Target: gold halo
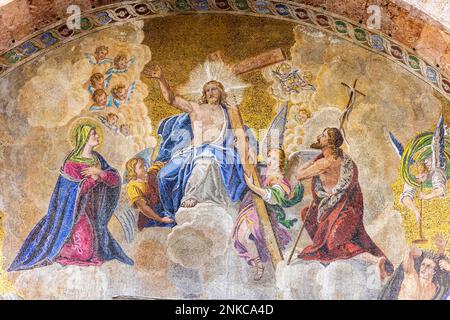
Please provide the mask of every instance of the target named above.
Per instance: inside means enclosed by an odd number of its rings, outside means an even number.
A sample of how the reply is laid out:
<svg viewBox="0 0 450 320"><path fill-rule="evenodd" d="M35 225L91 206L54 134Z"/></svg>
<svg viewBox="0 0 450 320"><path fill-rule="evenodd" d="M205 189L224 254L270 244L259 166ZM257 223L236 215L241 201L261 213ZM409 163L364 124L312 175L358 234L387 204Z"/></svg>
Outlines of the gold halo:
<svg viewBox="0 0 450 320"><path fill-rule="evenodd" d="M68 137L69 135L69 141L73 149L76 145L76 134L77 128L81 125L89 125L94 126L99 137L99 144L93 149L95 149L101 145L103 141L103 131L99 122L92 118L88 117L84 117L76 119L72 122L69 128Z"/></svg>

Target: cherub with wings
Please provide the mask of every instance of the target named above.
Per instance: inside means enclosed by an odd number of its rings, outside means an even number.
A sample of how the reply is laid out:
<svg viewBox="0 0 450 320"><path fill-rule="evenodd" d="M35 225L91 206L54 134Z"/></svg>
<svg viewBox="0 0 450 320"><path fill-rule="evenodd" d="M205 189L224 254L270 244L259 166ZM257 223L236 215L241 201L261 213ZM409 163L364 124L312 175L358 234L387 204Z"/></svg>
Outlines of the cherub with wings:
<svg viewBox="0 0 450 320"><path fill-rule="evenodd" d="M446 196L447 187L446 186L447 180L450 176L450 166L448 165L450 160L450 137L446 135L443 116L441 115L436 125L434 133L430 132L426 132L419 135L414 139L404 148L391 132L389 132L390 140L397 154L401 159L401 168L402 176L405 182L403 191L400 197L400 202L407 208L414 212L417 221L420 220L421 213L414 203L414 199L419 188L420 190L418 197L423 200L428 200ZM424 190L432 190L429 192L424 192Z"/></svg>
<svg viewBox="0 0 450 320"><path fill-rule="evenodd" d="M274 70L272 70L273 76L279 81L282 90L284 94L299 93L303 90L308 90L315 91L315 87L308 82L312 79L310 73L304 73L300 74L300 70L296 69L292 70L288 63L283 63Z"/></svg>
<svg viewBox="0 0 450 320"><path fill-rule="evenodd" d="M129 68L136 62L136 58L131 58L129 61L126 54L120 53L114 58L113 63L113 67L112 67L106 71L105 75L107 80L110 81L111 77L115 74L122 74L127 73Z"/></svg>
<svg viewBox="0 0 450 320"><path fill-rule="evenodd" d="M131 96L135 89L136 81L132 81L131 85L127 86L123 84L119 84L113 87L111 91L111 93L113 100L113 105L117 108L119 108L121 104L127 103L131 98Z"/></svg>
<svg viewBox="0 0 450 320"><path fill-rule="evenodd" d="M176 224L174 218L162 215L162 207L159 198L159 194L157 176L158 173L165 163L161 162L154 162L151 160L154 150L153 148L146 148L127 161L126 166L126 171L123 178L123 184L127 186L122 189L118 206L114 214L121 224L127 242L129 243L133 241L136 231L141 231L145 228L152 227L172 227Z"/></svg>
<svg viewBox="0 0 450 320"><path fill-rule="evenodd" d="M93 54L89 53L85 53L85 56L88 60L90 64L95 65L101 66L104 65L108 65L112 64L113 61L114 60L108 57L109 49L107 46L101 45L95 49L95 53Z"/></svg>

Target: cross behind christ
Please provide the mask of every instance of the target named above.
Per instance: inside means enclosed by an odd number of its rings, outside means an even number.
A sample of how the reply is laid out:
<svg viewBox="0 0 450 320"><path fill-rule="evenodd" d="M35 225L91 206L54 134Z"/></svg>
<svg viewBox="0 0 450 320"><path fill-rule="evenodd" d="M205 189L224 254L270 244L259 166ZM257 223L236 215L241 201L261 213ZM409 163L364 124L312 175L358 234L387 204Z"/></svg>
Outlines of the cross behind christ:
<svg viewBox="0 0 450 320"><path fill-rule="evenodd" d="M259 187L261 186L255 164L248 161L249 140L247 138L242 117L239 109L236 104L236 101L232 101L234 105L228 108L228 112L235 137L237 138L237 148L245 174L252 177L255 184ZM271 260L274 267L284 258L277 241L274 231L274 227L270 220L264 200L258 195L253 193L253 201L263 229L268 250L271 256ZM232 66L232 69L236 75L239 75L259 70L263 68L286 60L286 53L280 48L267 51L256 56L245 59ZM213 61L223 61L223 56L221 51L210 54L209 59Z"/></svg>

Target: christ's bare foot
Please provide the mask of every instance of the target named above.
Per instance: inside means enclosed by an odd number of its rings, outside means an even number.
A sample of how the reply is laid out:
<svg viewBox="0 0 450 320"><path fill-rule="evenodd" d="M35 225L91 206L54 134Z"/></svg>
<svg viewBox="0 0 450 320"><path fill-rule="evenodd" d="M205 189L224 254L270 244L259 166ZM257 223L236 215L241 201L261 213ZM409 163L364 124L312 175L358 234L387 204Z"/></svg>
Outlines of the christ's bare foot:
<svg viewBox="0 0 450 320"><path fill-rule="evenodd" d="M181 207L187 208L191 208L197 205L198 201L195 199L188 199L184 201L183 201L181 205Z"/></svg>

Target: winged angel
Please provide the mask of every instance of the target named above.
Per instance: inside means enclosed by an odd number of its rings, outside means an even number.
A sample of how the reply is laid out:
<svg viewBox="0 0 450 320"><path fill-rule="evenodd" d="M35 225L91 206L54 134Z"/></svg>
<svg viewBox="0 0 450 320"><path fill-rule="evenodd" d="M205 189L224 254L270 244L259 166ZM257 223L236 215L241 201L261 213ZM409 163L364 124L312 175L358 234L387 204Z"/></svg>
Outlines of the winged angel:
<svg viewBox="0 0 450 320"><path fill-rule="evenodd" d="M416 196L423 200L428 200L446 196L446 184L450 174L450 166L448 165L450 160L450 137L446 131L442 114L436 125L434 132L425 132L420 134L411 141L405 148L393 134L389 131L390 140L395 151L401 159L401 172L403 180L405 181L403 191L400 197L400 201L405 207L414 212L417 221L419 221L421 216L420 211L416 206L413 201Z"/></svg>

